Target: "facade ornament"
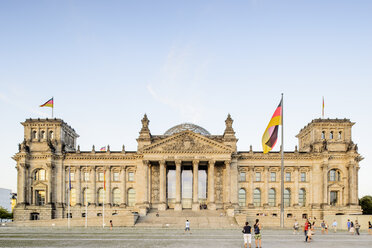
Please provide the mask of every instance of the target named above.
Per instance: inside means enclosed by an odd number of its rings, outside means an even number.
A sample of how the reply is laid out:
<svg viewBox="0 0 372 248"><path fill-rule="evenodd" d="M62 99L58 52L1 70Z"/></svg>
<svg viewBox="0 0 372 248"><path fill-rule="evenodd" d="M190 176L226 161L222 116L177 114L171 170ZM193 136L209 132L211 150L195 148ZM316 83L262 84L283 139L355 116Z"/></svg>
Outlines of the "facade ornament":
<svg viewBox="0 0 372 248"><path fill-rule="evenodd" d="M125 153L125 145L122 145L122 153Z"/></svg>
<svg viewBox="0 0 372 248"><path fill-rule="evenodd" d="M110 152L110 145L107 145L107 152Z"/></svg>
<svg viewBox="0 0 372 248"><path fill-rule="evenodd" d="M250 151L248 152L253 153L253 148L251 144L250 147Z"/></svg>
<svg viewBox="0 0 372 248"><path fill-rule="evenodd" d="M298 153L298 146L296 144L295 148L295 152Z"/></svg>
<svg viewBox="0 0 372 248"><path fill-rule="evenodd" d="M95 153L95 147L96 146L92 145L92 153Z"/></svg>
<svg viewBox="0 0 372 248"><path fill-rule="evenodd" d="M55 151L55 148L49 138L47 142L49 148L52 153L56 152Z"/></svg>
<svg viewBox="0 0 372 248"><path fill-rule="evenodd" d="M77 148L77 153L80 153L80 145L78 145Z"/></svg>
<svg viewBox="0 0 372 248"><path fill-rule="evenodd" d="M227 119L225 121L225 125L226 125L224 133L224 137L227 136L233 136L235 139L235 132L232 126L233 122L233 119L232 119L230 114L228 114Z"/></svg>
<svg viewBox="0 0 372 248"><path fill-rule="evenodd" d="M324 140L322 146L322 150L323 152L328 150L327 147L327 142L328 141Z"/></svg>

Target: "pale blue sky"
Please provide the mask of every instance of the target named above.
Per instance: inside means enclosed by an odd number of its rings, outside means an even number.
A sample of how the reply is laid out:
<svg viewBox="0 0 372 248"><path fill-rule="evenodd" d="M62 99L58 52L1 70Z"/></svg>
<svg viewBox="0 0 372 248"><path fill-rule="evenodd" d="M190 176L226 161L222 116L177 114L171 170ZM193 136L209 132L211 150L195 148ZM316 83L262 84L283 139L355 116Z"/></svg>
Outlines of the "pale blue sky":
<svg viewBox="0 0 372 248"><path fill-rule="evenodd" d="M261 136L280 99L280 94L284 92L285 150L293 150L298 141L295 137L299 130L314 118L321 117L321 98L325 95L326 117L349 118L357 123L353 129L353 138L365 159L360 164L360 195L372 194L370 182L372 156L370 124L372 120L370 106L372 83L372 1L288 1L284 0L218 1L46 1L1 1L0 6L0 129L0 187L16 190L16 174L15 163L11 158L18 150L17 144L23 140L23 129L19 123L27 118L50 117L50 109L37 107L51 97L55 97L55 115L70 124L80 135L78 142L83 150L90 150L93 143L98 147L110 144L112 150L120 150L123 143L130 150L135 150L142 114L147 113L150 120L150 129L153 134L161 134L174 125L184 122L192 122L203 127L213 134L222 134L225 126L224 120L229 112L233 116L239 151L249 150L249 145L261 152Z"/></svg>

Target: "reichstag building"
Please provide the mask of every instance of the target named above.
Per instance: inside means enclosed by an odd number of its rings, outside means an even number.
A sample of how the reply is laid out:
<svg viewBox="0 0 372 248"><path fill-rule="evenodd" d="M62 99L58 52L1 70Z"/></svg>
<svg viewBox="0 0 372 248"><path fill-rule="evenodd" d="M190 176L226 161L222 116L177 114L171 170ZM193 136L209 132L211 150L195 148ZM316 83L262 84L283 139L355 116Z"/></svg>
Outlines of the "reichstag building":
<svg viewBox="0 0 372 248"><path fill-rule="evenodd" d="M78 133L61 119L27 119L22 124L24 128L24 140L19 146L19 152L12 157L16 161L18 202L14 213L15 221L59 219L67 217L69 202L71 218L83 218L87 210L88 216L102 216L102 204L105 204L105 216L120 215L136 212L142 217L150 211L222 211L228 216L246 215L251 216L266 216L279 223L280 209L280 175L281 157L279 152L271 152L267 154L249 149L239 152L230 114L225 121L225 132L221 135L210 134L205 128L192 124L186 123L171 128L161 135L154 135L150 132L148 119L146 115L142 118L142 124L137 141L138 146L136 151L126 151L124 145L121 151L111 151L109 146L104 152L94 148L89 151L81 151L77 143ZM285 164L284 187L284 205L286 218L298 218L315 217L321 219L324 215L362 213L358 203L358 178L359 162L363 159L358 153L357 145L353 143L351 133L354 123L347 119L314 119L297 133L298 147L293 151L284 153Z"/></svg>

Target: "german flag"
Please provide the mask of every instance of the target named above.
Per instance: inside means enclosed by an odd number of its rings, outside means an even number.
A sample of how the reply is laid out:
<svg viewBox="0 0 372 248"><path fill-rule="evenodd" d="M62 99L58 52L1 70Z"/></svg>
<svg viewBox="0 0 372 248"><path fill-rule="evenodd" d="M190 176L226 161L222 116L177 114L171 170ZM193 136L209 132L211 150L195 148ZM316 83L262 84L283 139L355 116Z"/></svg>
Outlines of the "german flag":
<svg viewBox="0 0 372 248"><path fill-rule="evenodd" d="M46 102L43 104L39 106L41 107L52 107L53 109L53 105L54 101L53 103L53 98L50 99Z"/></svg>
<svg viewBox="0 0 372 248"><path fill-rule="evenodd" d="M277 141L279 127L282 123L282 100L281 100L272 117L262 137L262 141L263 153L267 153L272 150L275 145Z"/></svg>

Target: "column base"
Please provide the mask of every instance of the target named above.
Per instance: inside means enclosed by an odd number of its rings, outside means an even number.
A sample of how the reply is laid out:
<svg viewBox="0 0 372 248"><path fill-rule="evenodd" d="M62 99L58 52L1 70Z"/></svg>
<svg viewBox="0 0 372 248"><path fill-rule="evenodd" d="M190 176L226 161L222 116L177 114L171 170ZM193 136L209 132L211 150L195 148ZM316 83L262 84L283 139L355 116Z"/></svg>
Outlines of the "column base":
<svg viewBox="0 0 372 248"><path fill-rule="evenodd" d="M198 203L193 203L192 206L192 210L195 211L199 211L200 209L200 204Z"/></svg>
<svg viewBox="0 0 372 248"><path fill-rule="evenodd" d="M158 206L158 210L160 211L164 211L168 208L167 207L166 203L159 203Z"/></svg>
<svg viewBox="0 0 372 248"><path fill-rule="evenodd" d="M232 207L231 207L227 209L226 212L227 216L232 217L236 216L235 215L235 209Z"/></svg>
<svg viewBox="0 0 372 248"><path fill-rule="evenodd" d="M147 210L149 209L145 206L141 206L140 205L139 210L138 212L141 217L148 215L147 214Z"/></svg>
<svg viewBox="0 0 372 248"><path fill-rule="evenodd" d="M182 204L180 203L175 203L174 210L175 211L182 211Z"/></svg>
<svg viewBox="0 0 372 248"><path fill-rule="evenodd" d="M208 203L207 205L207 209L210 210L216 210L216 204L214 203Z"/></svg>
<svg viewBox="0 0 372 248"><path fill-rule="evenodd" d="M120 203L120 208L126 208L127 207L126 203L122 203L121 205Z"/></svg>

